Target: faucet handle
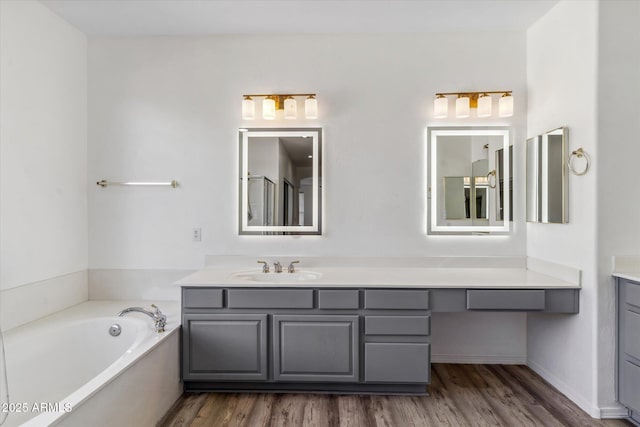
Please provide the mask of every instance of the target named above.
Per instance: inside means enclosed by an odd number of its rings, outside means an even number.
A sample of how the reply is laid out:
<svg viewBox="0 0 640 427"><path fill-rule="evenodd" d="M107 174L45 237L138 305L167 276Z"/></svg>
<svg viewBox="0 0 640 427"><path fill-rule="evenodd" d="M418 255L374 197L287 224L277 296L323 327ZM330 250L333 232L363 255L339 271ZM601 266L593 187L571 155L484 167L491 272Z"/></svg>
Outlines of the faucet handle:
<svg viewBox="0 0 640 427"><path fill-rule="evenodd" d="M262 271L264 273L269 273L269 266L267 262L265 261L260 261L260 260L256 262L262 264L263 264Z"/></svg>
<svg viewBox="0 0 640 427"><path fill-rule="evenodd" d="M154 320L156 331L156 332L160 333L165 331L166 322L167 318L155 304L151 304L151 306L154 310L154 316L155 314Z"/></svg>
<svg viewBox="0 0 640 427"><path fill-rule="evenodd" d="M154 308L154 314L157 316L155 317L162 319L164 322L166 319L166 315L163 313L161 311L155 304L151 304L151 307Z"/></svg>
<svg viewBox="0 0 640 427"><path fill-rule="evenodd" d="M295 268L294 264L296 264L300 262L299 260L294 260L296 261L291 261L288 267L288 272L291 273L295 273Z"/></svg>

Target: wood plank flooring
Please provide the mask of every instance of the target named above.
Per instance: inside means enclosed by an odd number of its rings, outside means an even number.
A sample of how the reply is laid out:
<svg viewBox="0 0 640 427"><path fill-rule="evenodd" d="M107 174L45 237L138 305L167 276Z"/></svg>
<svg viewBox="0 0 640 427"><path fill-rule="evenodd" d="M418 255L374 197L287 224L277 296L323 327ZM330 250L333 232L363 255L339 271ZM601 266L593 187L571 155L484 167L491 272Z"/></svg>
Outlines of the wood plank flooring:
<svg viewBox="0 0 640 427"><path fill-rule="evenodd" d="M239 426L254 427L322 426L339 427L482 426L565 426L586 427L609 426L632 426L624 420L598 420L592 418L526 366L514 365L488 365L432 364L432 383L429 388L429 396L402 396L299 394L185 393L160 423L161 427Z"/></svg>

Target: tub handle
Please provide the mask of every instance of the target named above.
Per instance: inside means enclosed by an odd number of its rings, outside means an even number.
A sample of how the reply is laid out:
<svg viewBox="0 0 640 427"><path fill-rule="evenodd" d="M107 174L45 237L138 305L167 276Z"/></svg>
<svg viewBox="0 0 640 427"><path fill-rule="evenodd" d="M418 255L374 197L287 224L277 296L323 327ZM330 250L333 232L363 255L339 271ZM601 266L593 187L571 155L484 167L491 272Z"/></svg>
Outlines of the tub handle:
<svg viewBox="0 0 640 427"><path fill-rule="evenodd" d="M154 310L155 319L154 317L155 323L156 332L164 332L166 324L166 320L167 318L155 304L151 304L151 306L155 311Z"/></svg>

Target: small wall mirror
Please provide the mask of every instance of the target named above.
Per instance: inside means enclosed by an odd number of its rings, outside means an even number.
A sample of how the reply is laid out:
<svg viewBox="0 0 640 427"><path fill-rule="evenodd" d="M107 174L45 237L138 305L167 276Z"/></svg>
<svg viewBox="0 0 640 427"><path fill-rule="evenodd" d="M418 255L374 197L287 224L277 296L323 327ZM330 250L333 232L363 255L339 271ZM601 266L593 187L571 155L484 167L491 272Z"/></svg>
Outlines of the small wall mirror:
<svg viewBox="0 0 640 427"><path fill-rule="evenodd" d="M527 221L543 223L568 223L567 170L566 166L567 160L567 141L568 131L566 127L562 127L550 131L527 140L526 164L527 188Z"/></svg>
<svg viewBox="0 0 640 427"><path fill-rule="evenodd" d="M322 233L322 130L318 128L256 128L239 130L239 139L240 184L239 191L239 234L266 235L297 235L308 234L317 235Z"/></svg>
<svg viewBox="0 0 640 427"><path fill-rule="evenodd" d="M513 191L511 167L512 154L510 129L506 127L428 127L427 139L429 162L428 187L429 191L428 220L428 234L470 234L509 233L510 225Z"/></svg>

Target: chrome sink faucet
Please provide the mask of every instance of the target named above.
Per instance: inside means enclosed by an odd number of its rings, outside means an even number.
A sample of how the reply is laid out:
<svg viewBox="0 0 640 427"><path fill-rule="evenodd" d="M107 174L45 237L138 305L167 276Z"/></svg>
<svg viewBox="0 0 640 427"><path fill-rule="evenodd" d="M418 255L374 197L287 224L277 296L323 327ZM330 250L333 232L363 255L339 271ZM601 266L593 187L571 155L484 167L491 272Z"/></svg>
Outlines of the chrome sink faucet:
<svg viewBox="0 0 640 427"><path fill-rule="evenodd" d="M282 273L282 266L280 262L279 261L275 261L274 264L274 272L277 273Z"/></svg>
<svg viewBox="0 0 640 427"><path fill-rule="evenodd" d="M257 261L257 263L262 264L263 264L262 271L264 273L269 273L270 270L269 267L268 263L265 261Z"/></svg>
<svg viewBox="0 0 640 427"><path fill-rule="evenodd" d="M291 261L288 267L288 273L295 273L295 268L294 264L296 264L300 262L299 260L294 260L296 261Z"/></svg>
<svg viewBox="0 0 640 427"><path fill-rule="evenodd" d="M128 313L133 312L139 312L147 315L154 320L155 329L157 333L164 332L167 318L154 303L150 306L156 310L152 311L142 307L130 307L120 311L117 315L121 317Z"/></svg>

